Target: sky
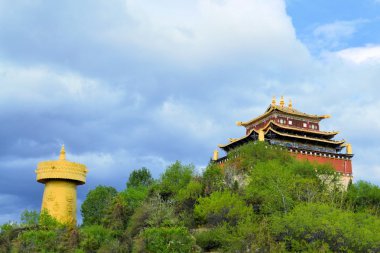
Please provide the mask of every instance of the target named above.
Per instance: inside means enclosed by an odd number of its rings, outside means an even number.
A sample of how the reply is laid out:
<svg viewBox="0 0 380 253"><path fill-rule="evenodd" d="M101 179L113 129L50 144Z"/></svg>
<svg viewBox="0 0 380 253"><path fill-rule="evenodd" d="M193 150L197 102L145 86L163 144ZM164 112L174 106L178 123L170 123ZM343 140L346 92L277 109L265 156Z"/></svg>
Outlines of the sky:
<svg viewBox="0 0 380 253"><path fill-rule="evenodd" d="M235 125L235 121L247 121L264 112L274 96L292 99L294 108L312 114L329 114L333 117L321 122L322 130L340 130L337 139L344 139L353 145L353 168L355 181L364 180L380 186L380 114L378 110L380 106L380 1L376 0L192 0L186 1L164 0L86 0L80 1L0 0L0 224L13 220L18 220L23 210L39 210L44 186L36 182L35 170L39 161L57 159L61 145L65 144L68 160L83 163L89 168L86 184L78 187L78 206L82 203L88 191L99 185L113 186L119 191L124 189L131 170L148 167L156 178L172 163L178 160L185 164L193 163L199 171L207 165L217 144L226 143L228 138L244 136L244 129Z"/></svg>

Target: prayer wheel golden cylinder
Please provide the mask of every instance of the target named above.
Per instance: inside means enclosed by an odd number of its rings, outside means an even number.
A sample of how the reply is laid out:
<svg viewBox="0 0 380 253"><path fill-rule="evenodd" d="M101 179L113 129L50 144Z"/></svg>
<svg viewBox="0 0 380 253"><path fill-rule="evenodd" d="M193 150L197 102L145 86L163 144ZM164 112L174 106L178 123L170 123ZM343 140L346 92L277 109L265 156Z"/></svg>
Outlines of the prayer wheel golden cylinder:
<svg viewBox="0 0 380 253"><path fill-rule="evenodd" d="M73 162L67 161L65 155L65 150L63 145L59 156L59 160L51 161L44 161L39 163L36 172L38 182L45 184L42 203L41 212L46 211L60 222L68 224L76 224L76 212L77 208L76 206L77 198L76 189L77 185L85 184L86 180L87 169L85 165Z"/></svg>

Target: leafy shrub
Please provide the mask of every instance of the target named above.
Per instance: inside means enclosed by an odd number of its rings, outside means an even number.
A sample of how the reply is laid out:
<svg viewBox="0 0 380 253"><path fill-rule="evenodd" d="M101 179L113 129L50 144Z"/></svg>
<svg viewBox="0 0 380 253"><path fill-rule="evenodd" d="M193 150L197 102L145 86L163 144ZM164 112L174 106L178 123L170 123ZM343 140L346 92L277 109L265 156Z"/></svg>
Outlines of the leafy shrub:
<svg viewBox="0 0 380 253"><path fill-rule="evenodd" d="M166 201L162 200L160 196L156 195L148 199L143 205L136 209L130 220L127 230L132 236L136 235L146 227L165 227L178 226L179 222L178 218L175 212L173 204Z"/></svg>
<svg viewBox="0 0 380 253"><path fill-rule="evenodd" d="M195 245L195 240L190 234L186 227L161 227L159 228L149 228L145 229L142 235L147 252L158 253L170 253L187 252L191 252Z"/></svg>
<svg viewBox="0 0 380 253"><path fill-rule="evenodd" d="M364 181L360 181L352 185L348 188L347 197L347 202L349 206L352 206L355 211L367 211L376 215L380 215L380 187Z"/></svg>
<svg viewBox="0 0 380 253"><path fill-rule="evenodd" d="M206 222L211 225L216 225L225 222L232 224L237 224L239 220L252 215L252 209L246 205L246 204L239 195L226 191L224 192L216 192L212 193L209 197L203 197L198 199L198 203L195 207L194 212L195 216L202 222Z"/></svg>
<svg viewBox="0 0 380 253"><path fill-rule="evenodd" d="M58 231L50 230L33 230L29 231L25 231L19 234L18 240L19 242L19 247L16 251L23 252L59 252L63 250L63 246L60 242L59 238L60 238Z"/></svg>
<svg viewBox="0 0 380 253"><path fill-rule="evenodd" d="M45 210L44 210L40 213L39 220L39 224L42 228L49 229L56 229L62 227L64 227L64 224L61 224L56 218L52 216Z"/></svg>
<svg viewBox="0 0 380 253"><path fill-rule="evenodd" d="M112 235L112 231L107 229L102 226L98 225L92 225L90 226L86 226L80 229L80 247L86 252L95 252L103 246L105 245L109 245L114 239Z"/></svg>
<svg viewBox="0 0 380 253"><path fill-rule="evenodd" d="M102 220L106 213L108 208L112 203L113 199L117 194L116 189L112 187L102 186L98 186L94 189L89 191L84 202L81 207L81 211L83 218L83 225L93 225L97 224L98 225L102 224Z"/></svg>
<svg viewBox="0 0 380 253"><path fill-rule="evenodd" d="M149 170L146 168L144 167L140 169L132 171L132 172L129 177L127 184L127 188L143 187L147 187L153 183L154 181Z"/></svg>
<svg viewBox="0 0 380 253"><path fill-rule="evenodd" d="M176 199L179 203L181 209L186 210L192 211L192 209L193 209L197 199L201 196L203 192L203 188L202 184L198 181L197 180L193 180L189 182L189 184L184 188L179 190L178 195L177 193Z"/></svg>
<svg viewBox="0 0 380 253"><path fill-rule="evenodd" d="M374 216L362 213L355 213L348 211L344 211L324 204L312 203L297 205L291 212L284 216L273 216L271 230L276 240L285 242L288 251L304 251L313 249L315 250L328 249L335 252L380 252L380 220Z"/></svg>
<svg viewBox="0 0 380 253"><path fill-rule="evenodd" d="M210 229L206 229L202 231L198 232L195 233L195 236L197 245L207 252L207 251L216 250L220 248L224 245L224 240L226 235L225 233L226 231L223 226L222 226Z"/></svg>
<svg viewBox="0 0 380 253"><path fill-rule="evenodd" d="M183 165L178 161L177 161L166 169L166 171L162 174L158 188L161 196L166 200L171 197L175 196L181 189L185 188L190 181L191 181L194 170L194 165Z"/></svg>
<svg viewBox="0 0 380 253"><path fill-rule="evenodd" d="M139 186L135 187L130 187L126 189L119 194L130 210L130 212L132 212L143 203L143 201L147 198L149 189L147 188L149 187L142 186Z"/></svg>
<svg viewBox="0 0 380 253"><path fill-rule="evenodd" d="M284 165L294 160L289 154L286 150L280 147L272 145L262 142L252 142L241 146L230 152L229 151L228 157L231 158L227 161L226 166L232 166L238 169L248 172L250 171L259 163L265 162L273 160L279 160Z"/></svg>
<svg viewBox="0 0 380 253"><path fill-rule="evenodd" d="M202 180L205 188L205 192L206 194L210 194L215 191L222 191L225 187L224 176L222 167L216 164L210 164L206 169L203 174L203 176Z"/></svg>
<svg viewBox="0 0 380 253"><path fill-rule="evenodd" d="M22 212L21 217L21 224L25 226L37 225L39 220L39 216L40 216L38 212L34 210L32 211L30 211L26 210Z"/></svg>

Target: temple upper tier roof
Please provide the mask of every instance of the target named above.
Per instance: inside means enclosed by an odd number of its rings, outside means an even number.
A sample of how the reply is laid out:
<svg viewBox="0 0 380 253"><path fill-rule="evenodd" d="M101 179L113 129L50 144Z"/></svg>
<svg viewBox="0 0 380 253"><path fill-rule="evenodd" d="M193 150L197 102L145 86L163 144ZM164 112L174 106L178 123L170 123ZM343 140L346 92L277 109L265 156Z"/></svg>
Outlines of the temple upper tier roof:
<svg viewBox="0 0 380 253"><path fill-rule="evenodd" d="M270 115L276 112L280 112L280 113L288 115L297 117L306 118L319 121L326 118L330 118L330 115L316 115L304 113L298 110L294 109L291 102L290 102L288 106L287 107L283 101L283 98L281 98L280 106L275 104L275 99L272 103L263 114L251 120L244 122L237 122L237 125L242 126L247 126L253 124Z"/></svg>

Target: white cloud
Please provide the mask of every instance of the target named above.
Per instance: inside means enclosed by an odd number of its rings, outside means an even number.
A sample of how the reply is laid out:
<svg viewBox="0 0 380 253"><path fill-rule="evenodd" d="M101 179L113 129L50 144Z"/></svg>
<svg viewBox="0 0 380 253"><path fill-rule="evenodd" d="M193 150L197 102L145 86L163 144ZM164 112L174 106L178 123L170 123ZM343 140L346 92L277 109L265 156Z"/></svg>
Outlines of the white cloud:
<svg viewBox="0 0 380 253"><path fill-rule="evenodd" d="M380 45L370 45L363 47L349 48L336 52L337 56L343 59L357 64L370 63L370 62L375 63L380 63Z"/></svg>
<svg viewBox="0 0 380 253"><path fill-rule="evenodd" d="M33 109L44 110L49 110L56 109L59 105L64 111L65 107L69 107L74 104L90 105L92 101L97 101L100 103L107 103L108 106L117 104L123 99L123 94L104 85L99 80L84 77L79 74L67 71L62 71L56 70L47 66L19 66L3 62L0 62L0 80L1 84L0 103L4 109L7 105L20 106L25 108L26 105L33 105Z"/></svg>
<svg viewBox="0 0 380 253"><path fill-rule="evenodd" d="M334 21L336 22L321 25L315 28L313 32L313 41L310 42L316 44L320 47L325 50L330 48L334 48L338 47L342 45L344 40L352 37L357 30L359 25L360 25L369 21L362 19L357 20L345 21Z"/></svg>
<svg viewBox="0 0 380 253"><path fill-rule="evenodd" d="M155 114L155 120L157 125L161 125L165 128L170 129L173 131L177 131L185 135L189 135L190 134L193 138L202 139L209 137L215 134L219 130L219 126L213 120L202 113L195 108L193 109L189 106L180 101L175 101L173 98L168 100L164 101L158 110Z"/></svg>
<svg viewBox="0 0 380 253"><path fill-rule="evenodd" d="M103 180L107 181L111 180L115 180L115 177L125 182L127 181L130 172L141 167L146 167L150 169L154 176L158 176L167 166L174 161L167 161L161 157L149 154L145 155L142 154L138 155L126 150L118 150L113 152L87 152L79 155L67 153L67 160L78 162L86 165L89 171L88 173L88 177L97 182Z"/></svg>
<svg viewBox="0 0 380 253"><path fill-rule="evenodd" d="M354 181L364 180L365 181L370 182L379 186L380 184L380 166L368 165L368 164L363 166L363 165L355 163L355 161L353 162L354 170L353 174L354 176Z"/></svg>
<svg viewBox="0 0 380 253"><path fill-rule="evenodd" d="M114 30L107 35L127 42L133 41L135 44L159 55L165 59L173 59L184 64L192 63L203 64L218 61L235 55L242 56L247 54L264 60L268 58L280 60L286 55L297 55L298 58L307 57L306 49L297 41L290 19L285 13L285 5L283 1L273 0L262 1L258 0L227 0L223 1L207 0L199 0L192 3L180 4L174 1L154 2L147 0L140 1L132 0L126 0L126 13L135 20L136 26L127 31Z"/></svg>

